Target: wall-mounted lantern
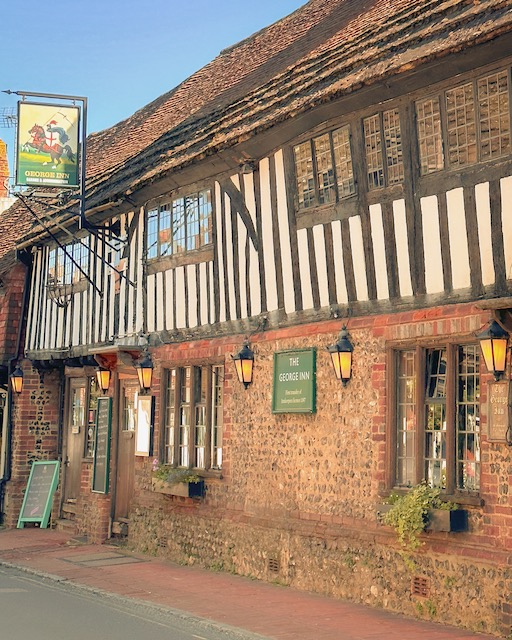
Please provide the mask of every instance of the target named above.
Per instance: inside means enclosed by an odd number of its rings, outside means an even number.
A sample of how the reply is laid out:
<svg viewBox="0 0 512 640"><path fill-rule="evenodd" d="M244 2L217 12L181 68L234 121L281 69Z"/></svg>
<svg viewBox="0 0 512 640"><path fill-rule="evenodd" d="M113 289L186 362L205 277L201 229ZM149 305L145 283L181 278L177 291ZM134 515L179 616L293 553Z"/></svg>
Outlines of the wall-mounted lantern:
<svg viewBox="0 0 512 640"><path fill-rule="evenodd" d="M10 377L12 389L17 395L21 394L23 386L23 372L19 366L17 366L13 372Z"/></svg>
<svg viewBox="0 0 512 640"><path fill-rule="evenodd" d="M476 336L480 343L481 350L483 355L486 366L489 372L493 374L496 381L499 380L505 371L506 367L507 347L508 343L509 333L504 329L494 319L488 327Z"/></svg>
<svg viewBox="0 0 512 640"><path fill-rule="evenodd" d="M349 339L346 327L344 326L341 331L337 342L327 348L331 358L335 373L337 379L341 381L344 387L346 386L352 375L352 358L353 346Z"/></svg>
<svg viewBox="0 0 512 640"><path fill-rule="evenodd" d="M254 358L254 353L250 348L248 341L246 340L238 353L232 357L236 370L239 381L247 389L252 382Z"/></svg>
<svg viewBox="0 0 512 640"><path fill-rule="evenodd" d="M134 364L135 369L136 368L139 381L140 388L142 392L146 392L150 390L152 382L153 369L154 367L151 357L146 349L143 354L139 360Z"/></svg>
<svg viewBox="0 0 512 640"><path fill-rule="evenodd" d="M96 371L96 375L98 386L102 393L105 394L107 393L110 385L111 374L111 370L101 367Z"/></svg>

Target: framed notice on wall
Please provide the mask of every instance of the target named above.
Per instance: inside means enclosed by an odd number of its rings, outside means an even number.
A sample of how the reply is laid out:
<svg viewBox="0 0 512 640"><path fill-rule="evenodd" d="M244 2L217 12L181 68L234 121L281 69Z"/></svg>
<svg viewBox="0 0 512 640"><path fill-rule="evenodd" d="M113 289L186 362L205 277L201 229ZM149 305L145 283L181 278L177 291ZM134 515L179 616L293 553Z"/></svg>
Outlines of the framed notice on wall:
<svg viewBox="0 0 512 640"><path fill-rule="evenodd" d="M139 396L137 404L137 417L135 439L135 456L149 456L151 448L151 440L153 417L153 396Z"/></svg>
<svg viewBox="0 0 512 640"><path fill-rule="evenodd" d="M46 528L48 525L52 504L54 494L58 485L59 469L59 461L39 461L33 463L25 492L21 510L17 525L18 528L23 528L25 523L30 522L39 523L41 528Z"/></svg>
<svg viewBox="0 0 512 640"><path fill-rule="evenodd" d="M311 349L280 352L274 354L274 369L273 388L272 411L276 413L314 413L316 409L316 349Z"/></svg>
<svg viewBox="0 0 512 640"><path fill-rule="evenodd" d="M92 491L106 494L109 490L110 445L111 435L112 405L112 399L109 397L98 397L96 416L96 428L93 469Z"/></svg>
<svg viewBox="0 0 512 640"><path fill-rule="evenodd" d="M488 383L488 406L487 429L487 434L489 442L507 442L507 432L510 422L510 382L507 380L503 381Z"/></svg>

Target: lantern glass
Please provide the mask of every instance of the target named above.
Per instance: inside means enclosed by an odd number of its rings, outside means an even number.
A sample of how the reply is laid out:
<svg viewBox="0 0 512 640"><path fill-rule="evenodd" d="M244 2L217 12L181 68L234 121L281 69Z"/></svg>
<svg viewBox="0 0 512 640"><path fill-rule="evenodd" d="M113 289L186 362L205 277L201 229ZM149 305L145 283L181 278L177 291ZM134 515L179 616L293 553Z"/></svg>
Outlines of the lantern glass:
<svg viewBox="0 0 512 640"><path fill-rule="evenodd" d="M20 394L22 392L23 384L23 371L17 366L10 377L11 381L12 389L16 394Z"/></svg>
<svg viewBox="0 0 512 640"><path fill-rule="evenodd" d="M147 391L151 388L153 371L153 363L149 354L147 352L135 366L137 371L137 373L140 387L142 391Z"/></svg>
<svg viewBox="0 0 512 640"><path fill-rule="evenodd" d="M352 358L353 346L348 337L348 333L345 327L344 327L341 332L337 343L328 347L328 351L330 354L336 377L345 386L351 378L352 371Z"/></svg>
<svg viewBox="0 0 512 640"><path fill-rule="evenodd" d="M479 340L482 353L488 371L493 374L496 380L499 380L501 376L504 372L506 367L506 363L508 339L508 333L494 320L487 329L482 332L477 336Z"/></svg>
<svg viewBox="0 0 512 640"><path fill-rule="evenodd" d="M239 380L247 390L249 384L252 382L254 358L254 354L246 341L241 350L236 355L232 357L234 362L237 374Z"/></svg>
<svg viewBox="0 0 512 640"><path fill-rule="evenodd" d="M105 393L108 391L110 384L111 373L109 369L100 368L96 372L96 376L98 385L101 391Z"/></svg>

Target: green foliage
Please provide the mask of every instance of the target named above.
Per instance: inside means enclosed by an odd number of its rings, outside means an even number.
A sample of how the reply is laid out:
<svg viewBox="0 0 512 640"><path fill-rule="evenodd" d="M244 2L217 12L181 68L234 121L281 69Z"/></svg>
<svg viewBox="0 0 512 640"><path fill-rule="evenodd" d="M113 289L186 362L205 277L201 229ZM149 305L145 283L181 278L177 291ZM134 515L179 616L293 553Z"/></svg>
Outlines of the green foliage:
<svg viewBox="0 0 512 640"><path fill-rule="evenodd" d="M183 468L176 468L166 464L161 464L153 470L153 477L159 480L170 484L185 483L198 483L201 479L198 475L189 469Z"/></svg>
<svg viewBox="0 0 512 640"><path fill-rule="evenodd" d="M404 495L392 494L388 500L392 499L392 508L383 515L383 523L394 528L401 546L409 551L416 551L421 544L419 539L420 533L424 530L428 520L428 511L434 509L454 509L457 505L443 501L440 497L440 489L431 487L425 483L421 483Z"/></svg>

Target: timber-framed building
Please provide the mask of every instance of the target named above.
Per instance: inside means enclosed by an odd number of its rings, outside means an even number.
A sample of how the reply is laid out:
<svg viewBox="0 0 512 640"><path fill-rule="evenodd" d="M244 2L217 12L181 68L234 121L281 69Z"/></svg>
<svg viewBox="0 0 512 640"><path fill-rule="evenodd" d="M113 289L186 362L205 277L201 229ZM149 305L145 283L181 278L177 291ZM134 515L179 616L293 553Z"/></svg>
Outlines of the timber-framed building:
<svg viewBox="0 0 512 640"><path fill-rule="evenodd" d="M512 3L497 0L311 0L296 12L228 49L180 85L110 129L88 136L86 220L105 233L78 228L75 201L54 203L52 232L67 249L57 246L44 227L35 225L17 246L30 268L23 368L26 387L14 404L15 446L6 520L14 525L31 459L58 456L64 464L54 511L59 524L99 542L121 534L137 549L400 611L498 635L510 634L512 623L512 453L509 430L490 423L492 378L481 356L477 335L492 321L511 331L512 201L511 80L512 61ZM437 487L468 513L465 532L425 532L413 571L404 563L393 531L378 521L375 508L394 490L403 493L424 480ZM111 417L106 477L94 480L98 460L96 367L110 370ZM280 354L312 355L307 371L316 383L304 391L288 390L289 411L276 406L292 373L279 373ZM175 495L155 480L155 468L164 464L195 473L203 489L198 496ZM354 349L351 378L345 386L336 379L327 350L345 325ZM232 359L246 340L254 354L253 381L246 388L237 380ZM142 396L134 365L149 354L154 368L150 393ZM308 393L303 412L291 398ZM501 380L510 382L510 362Z"/></svg>

